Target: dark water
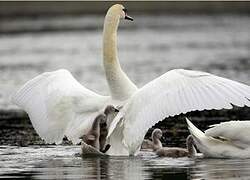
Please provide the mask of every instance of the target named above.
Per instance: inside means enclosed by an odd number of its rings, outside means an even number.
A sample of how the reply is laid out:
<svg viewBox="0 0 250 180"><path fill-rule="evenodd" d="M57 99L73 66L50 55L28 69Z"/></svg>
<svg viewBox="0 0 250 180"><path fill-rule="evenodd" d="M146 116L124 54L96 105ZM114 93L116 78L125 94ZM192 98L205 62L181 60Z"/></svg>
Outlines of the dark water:
<svg viewBox="0 0 250 180"><path fill-rule="evenodd" d="M250 85L250 16L232 16L228 15L210 16L163 16L138 16L133 23L121 22L121 27L119 31L119 56L123 69L139 87L169 70L176 68L184 68L205 71L242 82ZM0 109L12 109L17 107L10 102L11 95L28 80L42 72L55 70L61 68L67 69L85 86L102 94L107 94L108 90L103 72L101 47L102 43L102 27L103 17L99 16L67 18L12 20L1 21L1 32L15 32L15 34L5 33L0 34ZM250 179L250 160L199 159L193 160L186 158L177 159L159 158L148 152L141 153L138 157L87 158L83 159L73 155L80 151L78 146L40 146L17 147L13 146L0 146L0 178L47 179L176 179L180 180L189 179Z"/></svg>
<svg viewBox="0 0 250 180"><path fill-rule="evenodd" d="M107 157L109 158L88 157L82 158L74 155L81 150L76 146L56 146L40 147L36 146L32 147L16 147L0 146L0 165L1 169L0 174L0 178L19 179L126 179L130 180L151 179L173 179L177 180L196 179L250 179L250 160L246 159L239 160L219 159L198 159L180 158L176 159L166 158L160 158L156 156L151 152L142 151L137 157Z"/></svg>

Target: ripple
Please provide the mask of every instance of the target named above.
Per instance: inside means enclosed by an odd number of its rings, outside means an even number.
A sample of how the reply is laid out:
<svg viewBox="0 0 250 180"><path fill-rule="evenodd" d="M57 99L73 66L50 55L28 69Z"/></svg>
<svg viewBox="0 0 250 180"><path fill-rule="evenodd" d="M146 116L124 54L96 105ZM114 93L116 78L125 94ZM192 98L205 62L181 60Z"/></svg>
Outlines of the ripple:
<svg viewBox="0 0 250 180"><path fill-rule="evenodd" d="M165 158L157 157L153 152L141 151L137 157L119 157L99 158L101 157L83 158L74 156L74 154L80 151L80 146L50 146L44 147L34 146L26 147L0 146L0 152L2 153L0 157L0 178L7 178L11 179L20 178L51 179L74 179L99 179L103 178L114 179L162 179L166 178L183 180L190 179L235 179L240 178L245 179L249 179L250 175L250 160L246 159L201 159L179 158L175 159L171 158Z"/></svg>

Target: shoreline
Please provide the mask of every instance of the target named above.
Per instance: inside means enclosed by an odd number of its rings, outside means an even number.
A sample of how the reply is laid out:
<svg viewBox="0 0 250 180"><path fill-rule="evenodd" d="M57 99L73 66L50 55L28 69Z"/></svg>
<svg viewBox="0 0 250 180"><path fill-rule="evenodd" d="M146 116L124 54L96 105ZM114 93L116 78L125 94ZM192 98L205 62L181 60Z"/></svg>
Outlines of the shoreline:
<svg viewBox="0 0 250 180"><path fill-rule="evenodd" d="M0 110L0 146L7 145L11 146L15 146L48 145L38 136L33 127L26 113L21 110L17 109L15 110ZM204 111L200 112L196 111L187 113L186 115L199 129L203 130L207 129L209 125L231 120L250 120L250 108L246 107L240 108L236 107L230 110L216 110ZM185 140L189 133L185 121L184 115L180 115L168 118L167 118L149 129L145 137L148 139L151 135L151 133L154 128L158 128L162 129L164 138L167 141L163 142L163 146L172 146L185 147ZM68 141L64 141L61 145L69 145Z"/></svg>

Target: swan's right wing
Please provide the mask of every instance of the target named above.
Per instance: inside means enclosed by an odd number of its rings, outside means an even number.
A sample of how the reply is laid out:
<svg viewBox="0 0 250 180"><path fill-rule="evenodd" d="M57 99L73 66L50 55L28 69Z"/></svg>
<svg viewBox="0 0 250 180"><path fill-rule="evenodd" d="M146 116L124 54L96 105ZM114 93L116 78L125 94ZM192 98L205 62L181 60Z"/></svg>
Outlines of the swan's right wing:
<svg viewBox="0 0 250 180"><path fill-rule="evenodd" d="M228 121L230 122L225 122L218 124L213 125L213 127L205 131L205 135L208 136L215 137L224 138L239 146L243 147L247 146L248 148L250 145L250 121Z"/></svg>
<svg viewBox="0 0 250 180"><path fill-rule="evenodd" d="M223 108L228 109L232 108L232 104L236 105L241 107L245 105L250 106L250 87L241 83L207 73L203 72L179 69L175 69L168 72L147 84L135 93L124 107L118 114L110 126L110 130L115 129L115 123L118 123L120 119L122 119L124 128L123 132L123 143L130 150L132 154L136 152L143 140L144 136L149 128L153 126L153 125L167 117L198 110L222 109ZM111 130L108 135L111 135Z"/></svg>
<svg viewBox="0 0 250 180"><path fill-rule="evenodd" d="M87 89L78 82L74 78L68 70L58 70L57 71L44 73L36 77L29 81L13 96L12 101L27 112L35 129L42 139L49 143L60 143L65 134L70 140L76 143L79 141L79 137L84 133L86 133L87 129L91 126L93 119L97 114L99 110L103 108L105 103L110 97L101 96Z"/></svg>

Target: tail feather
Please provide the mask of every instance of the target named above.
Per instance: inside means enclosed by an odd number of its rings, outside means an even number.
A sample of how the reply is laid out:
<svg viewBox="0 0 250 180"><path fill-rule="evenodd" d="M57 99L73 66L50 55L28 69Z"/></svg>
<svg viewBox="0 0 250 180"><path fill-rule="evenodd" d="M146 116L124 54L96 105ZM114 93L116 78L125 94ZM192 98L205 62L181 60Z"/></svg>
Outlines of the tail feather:
<svg viewBox="0 0 250 180"><path fill-rule="evenodd" d="M187 117L186 120L188 127L190 133L194 138L199 139L203 137L205 137L204 131L203 133L201 130L199 130L196 126L195 127Z"/></svg>

